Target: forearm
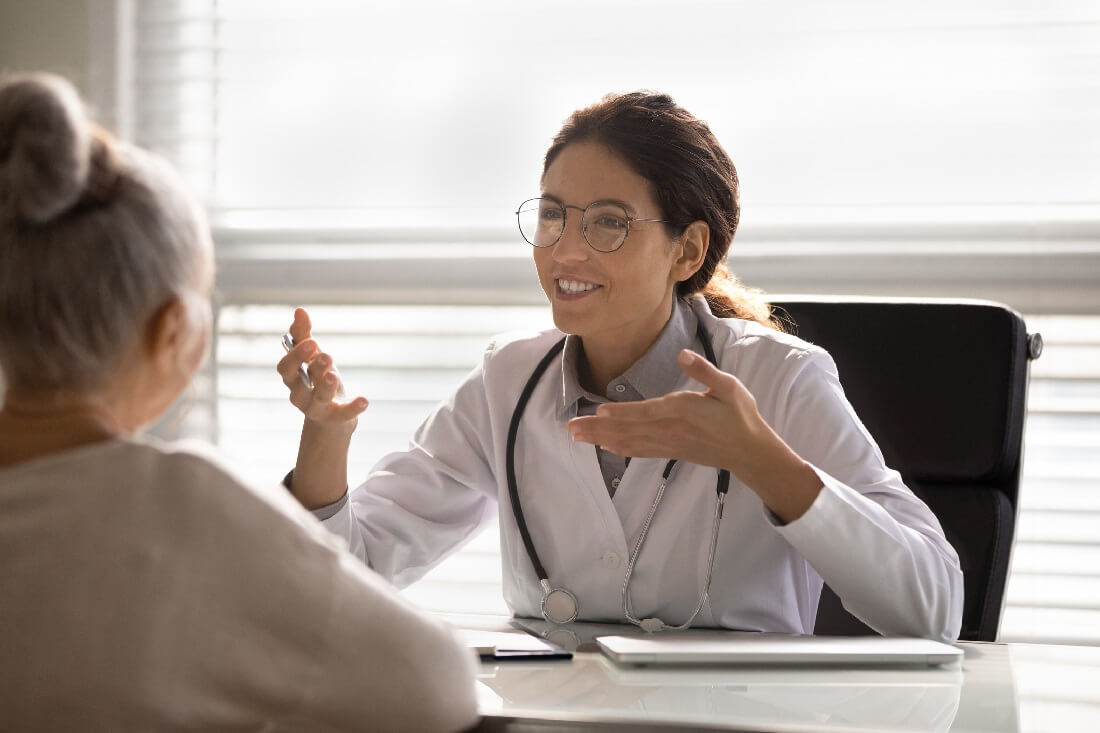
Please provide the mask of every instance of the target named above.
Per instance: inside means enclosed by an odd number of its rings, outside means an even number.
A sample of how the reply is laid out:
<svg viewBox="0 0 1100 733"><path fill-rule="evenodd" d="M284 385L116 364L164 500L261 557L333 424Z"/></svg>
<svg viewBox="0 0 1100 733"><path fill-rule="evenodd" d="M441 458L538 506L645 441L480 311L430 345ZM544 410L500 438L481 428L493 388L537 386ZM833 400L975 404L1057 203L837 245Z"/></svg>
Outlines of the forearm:
<svg viewBox="0 0 1100 733"><path fill-rule="evenodd" d="M742 455L736 460L732 471L744 484L758 495L767 508L785 523L794 521L803 515L815 501L823 486L816 472L766 424L762 424L752 450L738 452ZM752 459L745 460L746 455Z"/></svg>
<svg viewBox="0 0 1100 733"><path fill-rule="evenodd" d="M344 495L348 488L347 472L348 456L351 437L357 424L356 420L333 427L305 419L292 484L292 492L305 508L314 509L334 503Z"/></svg>

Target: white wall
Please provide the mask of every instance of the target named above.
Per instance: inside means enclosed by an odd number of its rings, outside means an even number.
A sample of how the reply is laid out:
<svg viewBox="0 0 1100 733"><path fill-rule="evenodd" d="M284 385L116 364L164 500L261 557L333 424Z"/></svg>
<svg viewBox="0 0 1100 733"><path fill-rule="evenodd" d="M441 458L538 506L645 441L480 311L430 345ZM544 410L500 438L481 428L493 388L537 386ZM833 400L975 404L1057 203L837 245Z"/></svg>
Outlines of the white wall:
<svg viewBox="0 0 1100 733"><path fill-rule="evenodd" d="M73 81L83 94L87 94L89 86L89 36L88 32L89 4L88 0L0 0L0 71L47 70L61 74Z"/></svg>
<svg viewBox="0 0 1100 733"><path fill-rule="evenodd" d="M27 71L50 71L64 76L74 83L100 123L123 138L131 138L129 106L126 98L131 88L128 80L131 30L128 22L135 0L0 0L0 72Z"/></svg>

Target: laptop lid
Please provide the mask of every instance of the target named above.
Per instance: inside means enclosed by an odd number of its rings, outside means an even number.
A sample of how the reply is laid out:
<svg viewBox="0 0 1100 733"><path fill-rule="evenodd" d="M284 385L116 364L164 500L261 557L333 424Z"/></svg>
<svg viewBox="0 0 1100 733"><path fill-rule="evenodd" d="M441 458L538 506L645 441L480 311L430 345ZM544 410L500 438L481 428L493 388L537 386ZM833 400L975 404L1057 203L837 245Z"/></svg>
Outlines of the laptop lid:
<svg viewBox="0 0 1100 733"><path fill-rule="evenodd" d="M600 636L595 640L602 652L615 663L631 665L748 665L759 666L782 665L823 666L930 666L948 664L962 659L964 651L954 646L926 639L907 637L869 637L808 636L732 631L698 631L694 632Z"/></svg>

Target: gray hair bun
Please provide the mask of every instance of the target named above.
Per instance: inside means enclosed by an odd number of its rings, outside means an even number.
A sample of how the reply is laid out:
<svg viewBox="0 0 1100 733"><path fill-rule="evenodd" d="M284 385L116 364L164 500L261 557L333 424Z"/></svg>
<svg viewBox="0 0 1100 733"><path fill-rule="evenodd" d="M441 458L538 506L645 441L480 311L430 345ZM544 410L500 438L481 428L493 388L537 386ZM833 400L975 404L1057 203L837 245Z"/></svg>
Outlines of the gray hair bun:
<svg viewBox="0 0 1100 733"><path fill-rule="evenodd" d="M0 217L42 224L62 214L80 200L88 180L94 144L91 125L77 92L69 82L55 75L36 73L14 75L0 79Z"/></svg>

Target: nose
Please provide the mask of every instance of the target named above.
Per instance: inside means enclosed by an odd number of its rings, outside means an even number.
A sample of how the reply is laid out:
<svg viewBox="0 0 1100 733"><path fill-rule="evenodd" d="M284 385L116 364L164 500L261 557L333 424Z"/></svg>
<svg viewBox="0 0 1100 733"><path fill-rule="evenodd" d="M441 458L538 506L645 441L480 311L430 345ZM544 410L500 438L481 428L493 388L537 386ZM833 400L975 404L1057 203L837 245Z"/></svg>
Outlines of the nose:
<svg viewBox="0 0 1100 733"><path fill-rule="evenodd" d="M557 243L551 248L554 260L560 262L571 262L587 260L591 249L584 235L582 228L582 212L571 212L567 213L563 232Z"/></svg>

